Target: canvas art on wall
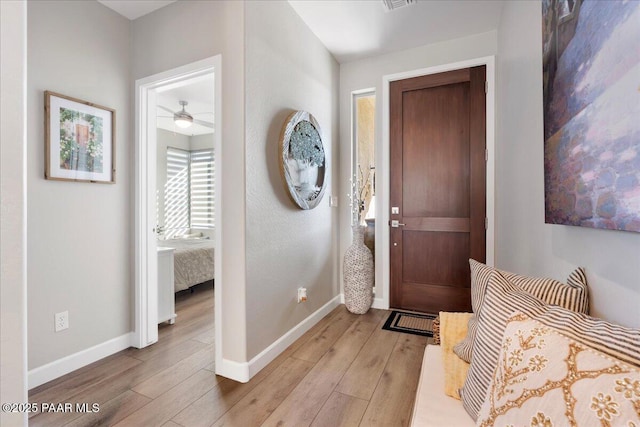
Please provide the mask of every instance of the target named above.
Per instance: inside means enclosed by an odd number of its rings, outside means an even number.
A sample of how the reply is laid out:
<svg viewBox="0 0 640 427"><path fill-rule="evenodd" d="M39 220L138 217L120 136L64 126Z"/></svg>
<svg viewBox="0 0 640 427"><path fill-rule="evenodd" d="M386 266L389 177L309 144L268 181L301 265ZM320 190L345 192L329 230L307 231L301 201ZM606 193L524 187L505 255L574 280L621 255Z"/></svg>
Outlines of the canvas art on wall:
<svg viewBox="0 0 640 427"><path fill-rule="evenodd" d="M48 91L45 92L45 179L113 183L115 179L114 144L115 110L70 97Z"/></svg>
<svg viewBox="0 0 640 427"><path fill-rule="evenodd" d="M545 218L548 223L640 232L640 1L542 0L543 26L544 145L545 185Z"/></svg>

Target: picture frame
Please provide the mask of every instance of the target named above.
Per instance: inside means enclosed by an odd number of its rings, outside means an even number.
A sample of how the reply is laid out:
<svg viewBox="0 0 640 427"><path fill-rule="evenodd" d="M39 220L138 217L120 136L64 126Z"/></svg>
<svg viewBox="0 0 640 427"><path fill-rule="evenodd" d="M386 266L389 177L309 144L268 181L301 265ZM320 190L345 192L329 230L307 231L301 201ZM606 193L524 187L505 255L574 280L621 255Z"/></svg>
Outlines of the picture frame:
<svg viewBox="0 0 640 427"><path fill-rule="evenodd" d="M280 169L291 200L301 209L306 210L315 208L323 198L327 183L328 158L326 154L322 140L322 132L319 124L313 115L301 110L291 113L285 121L281 134L280 143Z"/></svg>
<svg viewBox="0 0 640 427"><path fill-rule="evenodd" d="M114 184L115 180L115 110L110 108L50 91L44 91L45 119L45 179L50 180L69 181Z"/></svg>

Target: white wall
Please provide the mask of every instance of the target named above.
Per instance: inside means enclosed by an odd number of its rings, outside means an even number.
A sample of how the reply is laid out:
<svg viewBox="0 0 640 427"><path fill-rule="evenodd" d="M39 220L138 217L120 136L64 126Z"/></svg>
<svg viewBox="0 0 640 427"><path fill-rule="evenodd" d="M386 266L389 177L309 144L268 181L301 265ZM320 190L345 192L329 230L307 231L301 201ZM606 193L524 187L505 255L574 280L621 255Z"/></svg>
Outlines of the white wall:
<svg viewBox="0 0 640 427"><path fill-rule="evenodd" d="M212 149L213 147L213 134L205 134L203 135L196 135L190 137L190 144L191 150Z"/></svg>
<svg viewBox="0 0 640 427"><path fill-rule="evenodd" d="M26 191L25 163L26 155L24 128L26 121L25 111L26 71L26 39L27 11L25 2L12 2L2 1L0 5L0 91L2 95L0 102L0 203L0 329L0 402L27 402L26 359L26 241L26 223L25 219ZM26 425L26 413L14 413L2 411L0 415L0 424L7 427Z"/></svg>
<svg viewBox="0 0 640 427"><path fill-rule="evenodd" d="M133 23L132 38L132 59L133 79L139 79L219 54L222 56L222 70L215 78L222 78L222 112L216 116L216 123L220 123L223 140L222 201L225 207L222 220L223 226L222 271L223 305L223 358L235 361L246 362L245 269L245 160L244 93L244 3L236 1L179 1L138 19Z"/></svg>
<svg viewBox="0 0 640 427"><path fill-rule="evenodd" d="M340 191L340 259L351 242L351 213L347 196L350 191L351 167L351 151L352 123L351 100L353 91L369 88L375 88L376 96L376 123L375 127L377 180L376 187L380 198L388 197L383 192L385 187L381 181L382 171L388 168L389 160L383 158L380 143L382 136L382 107L387 100L383 100L383 76L494 55L497 51L497 33L494 31L447 41L347 63L340 66ZM379 244L376 251L376 264L378 271L383 263L382 258L385 245ZM382 276L377 270L376 281L376 300L383 298L383 290L379 282ZM388 236L388 228L383 223L383 228Z"/></svg>
<svg viewBox="0 0 640 427"><path fill-rule="evenodd" d="M640 327L640 234L557 225L544 224L543 129L542 90L541 8L539 2L505 2L498 34L498 72L497 191L497 266L521 273L547 276L562 280L577 266L585 266L591 293L591 314L629 326Z"/></svg>
<svg viewBox="0 0 640 427"><path fill-rule="evenodd" d="M338 211L329 206L329 195L337 194L338 148L338 64L287 2L272 2L254 1L246 4L246 162L247 244L247 350L249 358L253 357L338 294L337 275L337 245ZM280 133L287 116L295 110L307 110L319 121L329 167L328 185L323 201L313 210L301 210L289 199L280 171L278 150ZM298 286L307 286L309 299L306 304L296 304Z"/></svg>
<svg viewBox="0 0 640 427"><path fill-rule="evenodd" d="M133 243L131 221L133 212L131 171L133 163L133 145L131 136L130 25L128 20L96 2L28 2L28 76L27 101L29 122L27 128L28 252L28 340L29 369L33 369L79 351L128 333L132 330L132 251ZM44 90L50 90L116 109L116 183L112 185L54 181L44 180ZM54 333L54 313L69 310L70 329Z"/></svg>

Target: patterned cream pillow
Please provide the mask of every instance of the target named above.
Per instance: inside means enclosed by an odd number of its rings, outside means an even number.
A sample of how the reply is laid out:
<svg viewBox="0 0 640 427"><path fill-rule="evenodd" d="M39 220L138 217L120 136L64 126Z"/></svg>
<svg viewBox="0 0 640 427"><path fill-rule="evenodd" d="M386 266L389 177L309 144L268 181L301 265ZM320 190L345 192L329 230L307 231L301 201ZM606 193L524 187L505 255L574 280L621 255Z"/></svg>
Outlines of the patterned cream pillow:
<svg viewBox="0 0 640 427"><path fill-rule="evenodd" d="M478 426L510 425L553 426L640 426L640 360L629 359L628 354L621 360L616 357L619 353L608 354L566 336L554 327L546 325L522 313L514 313L507 321L497 366L486 397L478 417ZM616 326L612 324L605 336L615 331ZM640 350L640 341L635 343L637 354Z"/></svg>
<svg viewBox="0 0 640 427"><path fill-rule="evenodd" d="M445 394L460 400L459 390L463 387L469 368L469 364L457 356L453 351L453 346L464 338L467 331L467 325L472 313L463 313L439 312L441 345L445 379Z"/></svg>
<svg viewBox="0 0 640 427"><path fill-rule="evenodd" d="M516 286L545 303L561 306L570 310L587 314L589 313L589 303L586 276L582 268L578 268L569 275L566 284L553 279L524 276L493 268L470 258L472 311L475 315L469 320L467 336L461 342L454 347L454 352L467 362L471 362L478 326L478 317L483 309L487 285L490 277L494 271L498 271L507 279Z"/></svg>

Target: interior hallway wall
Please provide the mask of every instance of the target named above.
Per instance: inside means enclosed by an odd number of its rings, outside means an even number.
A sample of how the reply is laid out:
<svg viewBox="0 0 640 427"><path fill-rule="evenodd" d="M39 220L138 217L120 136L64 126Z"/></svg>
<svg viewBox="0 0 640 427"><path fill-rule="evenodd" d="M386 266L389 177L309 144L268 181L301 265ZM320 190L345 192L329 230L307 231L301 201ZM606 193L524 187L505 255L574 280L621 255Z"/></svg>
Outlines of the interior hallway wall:
<svg viewBox="0 0 640 427"><path fill-rule="evenodd" d="M337 62L287 2L268 2L256 1L246 3L246 137L247 269L247 332L248 359L252 358L338 294L337 273L337 249L338 211L329 205L329 196L338 194L338 103L339 67ZM281 129L288 115L296 110L307 110L319 121L329 170L326 193L321 203L311 210L301 210L290 200L280 173L279 158L279 142ZM297 289L301 285L308 289L308 302L297 305Z"/></svg>
<svg viewBox="0 0 640 427"><path fill-rule="evenodd" d="M32 1L27 3L28 15L27 160L27 189L28 199L27 222L28 310L28 353L30 370L129 333L132 329L133 237L132 221L133 209L131 202L133 188L132 171L134 155L132 133L132 93L130 83L130 21L96 2L59 1L55 2ZM45 89L115 109L116 184L101 184L44 180L44 93ZM56 333L54 329L54 313L69 310L69 329Z"/></svg>
<svg viewBox="0 0 640 427"><path fill-rule="evenodd" d="M591 314L632 327L640 327L640 234L569 226L544 224L544 191L542 86L541 5L539 1L505 2L498 34L498 108L496 179L497 183L497 265L502 268L524 274L543 276L564 280L572 270L579 266L586 268L591 296Z"/></svg>
<svg viewBox="0 0 640 427"><path fill-rule="evenodd" d="M351 243L351 212L347 196L351 188L351 150L352 126L351 107L352 91L374 88L376 95L375 138L378 143L382 140L382 105L389 100L383 99L383 76L494 55L497 51L497 35L496 30L467 37L427 45L415 48L341 64L340 69L340 188L340 260ZM378 181L376 187L380 200L388 195L383 193L382 171L389 169L389 159L384 159L378 144L375 155ZM382 252L385 246L381 245L376 248L376 265L382 265ZM376 283L376 300L383 298L383 291L379 283Z"/></svg>
<svg viewBox="0 0 640 427"><path fill-rule="evenodd" d="M0 170L0 321L0 402L27 403L27 355L26 288L27 284L26 267L26 153L24 128L26 123L26 48L27 8L25 2L0 2L0 92L2 96L0 100ZM2 411L0 415L0 426L17 426L26 425L28 414Z"/></svg>

